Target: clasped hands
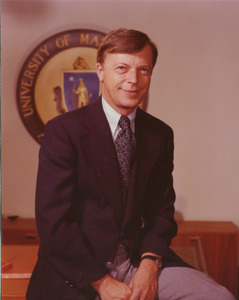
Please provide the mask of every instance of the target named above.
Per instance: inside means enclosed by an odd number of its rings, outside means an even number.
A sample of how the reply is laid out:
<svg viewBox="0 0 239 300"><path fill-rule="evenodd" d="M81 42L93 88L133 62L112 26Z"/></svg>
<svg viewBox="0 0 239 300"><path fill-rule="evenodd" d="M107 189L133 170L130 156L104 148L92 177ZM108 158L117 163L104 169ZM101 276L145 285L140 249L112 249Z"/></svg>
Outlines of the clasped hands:
<svg viewBox="0 0 239 300"><path fill-rule="evenodd" d="M93 288L97 291L100 296L102 300L154 300L157 289L158 276L158 269L154 261L147 259L142 260L138 269L128 285L122 282L120 282L114 279L109 275L107 275L101 279L91 284Z"/></svg>

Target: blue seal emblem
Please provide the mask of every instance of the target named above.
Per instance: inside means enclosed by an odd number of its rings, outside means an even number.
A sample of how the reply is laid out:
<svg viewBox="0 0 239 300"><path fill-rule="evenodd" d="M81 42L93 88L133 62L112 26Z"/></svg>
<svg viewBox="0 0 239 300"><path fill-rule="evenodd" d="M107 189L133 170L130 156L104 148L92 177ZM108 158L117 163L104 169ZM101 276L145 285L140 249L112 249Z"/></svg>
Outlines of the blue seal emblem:
<svg viewBox="0 0 239 300"><path fill-rule="evenodd" d="M62 90L63 88L63 96L62 100L64 104L68 111L79 108L86 105L91 102L99 96L100 92L100 83L97 75L95 71L64 71L62 75L63 79ZM64 108L62 111L62 105L58 105L59 112L62 113L64 112Z"/></svg>

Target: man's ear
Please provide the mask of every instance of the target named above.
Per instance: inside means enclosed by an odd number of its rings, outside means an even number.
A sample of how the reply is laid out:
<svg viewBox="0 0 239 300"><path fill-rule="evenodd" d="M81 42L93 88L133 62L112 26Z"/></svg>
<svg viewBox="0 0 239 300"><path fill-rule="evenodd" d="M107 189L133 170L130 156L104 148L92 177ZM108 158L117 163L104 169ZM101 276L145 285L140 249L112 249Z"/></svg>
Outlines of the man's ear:
<svg viewBox="0 0 239 300"><path fill-rule="evenodd" d="M99 63L96 64L96 69L98 77L101 82L103 82L104 77L104 73L103 66Z"/></svg>

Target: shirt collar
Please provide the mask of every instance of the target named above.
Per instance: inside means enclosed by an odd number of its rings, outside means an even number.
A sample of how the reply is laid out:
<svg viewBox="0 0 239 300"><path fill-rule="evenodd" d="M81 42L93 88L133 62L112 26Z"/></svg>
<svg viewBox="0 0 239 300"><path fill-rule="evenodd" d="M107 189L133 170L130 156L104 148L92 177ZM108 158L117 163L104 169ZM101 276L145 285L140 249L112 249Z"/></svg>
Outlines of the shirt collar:
<svg viewBox="0 0 239 300"><path fill-rule="evenodd" d="M103 109L107 119L110 126L111 132L112 132L112 136L114 136L117 129L119 120L121 116L118 112L113 109L106 101L102 95L102 103ZM135 108L135 110L130 114L126 116L130 119L131 128L134 133L135 131L135 124L136 112L137 108Z"/></svg>

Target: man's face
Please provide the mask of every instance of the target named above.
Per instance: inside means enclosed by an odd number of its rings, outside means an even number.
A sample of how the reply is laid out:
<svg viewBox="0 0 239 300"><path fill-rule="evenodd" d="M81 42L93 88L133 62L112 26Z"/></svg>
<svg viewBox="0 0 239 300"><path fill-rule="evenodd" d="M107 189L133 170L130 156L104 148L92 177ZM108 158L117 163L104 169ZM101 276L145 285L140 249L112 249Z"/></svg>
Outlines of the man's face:
<svg viewBox="0 0 239 300"><path fill-rule="evenodd" d="M149 89L152 71L152 51L149 45L146 45L143 49L136 53L131 54L125 53L106 53L103 65L97 63L97 73L100 80L103 84L102 89L103 95L105 99L116 111L122 115L127 115L132 112L144 98L148 90Z"/></svg>

